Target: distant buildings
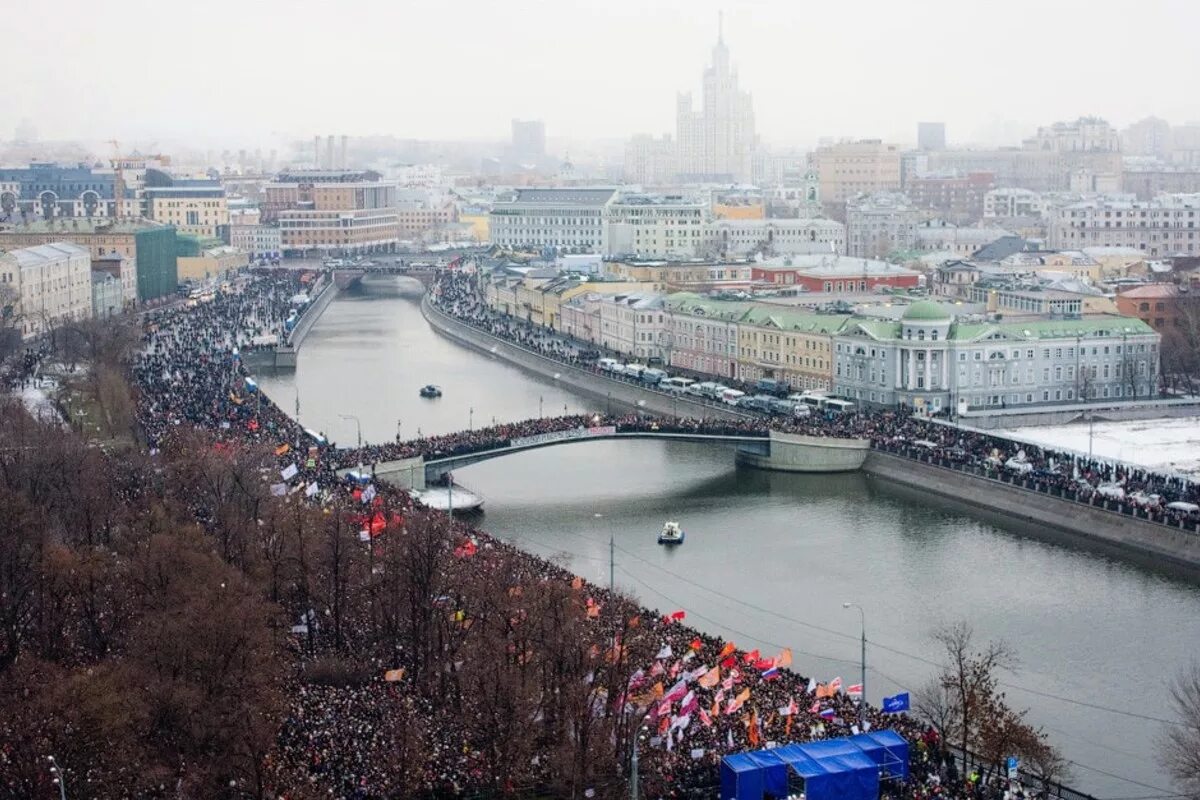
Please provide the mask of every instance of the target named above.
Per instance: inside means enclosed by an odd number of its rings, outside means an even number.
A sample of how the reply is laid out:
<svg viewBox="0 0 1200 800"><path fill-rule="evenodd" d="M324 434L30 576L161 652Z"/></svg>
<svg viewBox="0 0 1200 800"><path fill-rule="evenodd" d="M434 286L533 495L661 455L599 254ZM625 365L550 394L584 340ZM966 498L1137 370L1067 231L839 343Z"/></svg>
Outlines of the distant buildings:
<svg viewBox="0 0 1200 800"><path fill-rule="evenodd" d="M899 146L874 139L867 139L820 146L811 156L812 165L819 177L820 194L823 204L840 212L840 206L847 200L860 194L899 191L901 187L901 154Z"/></svg>
<svg viewBox="0 0 1200 800"><path fill-rule="evenodd" d="M91 257L87 248L68 242L56 242L14 249L0 255L0 284L12 290L17 298L15 310L22 336L28 339L68 322L90 319L93 314L93 299ZM119 299L121 289L118 282L115 290Z"/></svg>
<svg viewBox="0 0 1200 800"><path fill-rule="evenodd" d="M544 122L540 120L525 120L512 119L511 145L514 159L519 162L536 165L544 161L546 157L546 139Z"/></svg>
<svg viewBox="0 0 1200 800"><path fill-rule="evenodd" d="M123 184L114 171L94 169L86 166L62 166L44 163L35 163L23 168L0 168L0 222L19 222L40 219L142 217L141 203L132 188Z"/></svg>
<svg viewBox="0 0 1200 800"><path fill-rule="evenodd" d="M647 136L636 136L627 145L624 172L627 181L643 183L675 182L692 183L748 183L754 178L754 152L756 144L755 120L751 94L739 88L737 72L731 66L728 50L719 31L717 44L712 48L711 63L704 71L702 83L702 108L696 109L691 93L680 93L676 99L676 138L653 139Z"/></svg>
<svg viewBox="0 0 1200 800"><path fill-rule="evenodd" d="M229 212L224 188L218 181L177 180L166 186L147 186L144 190L146 217L157 222L174 226L182 233L216 239L219 229L229 224Z"/></svg>
<svg viewBox="0 0 1200 800"><path fill-rule="evenodd" d="M1038 217L1044 212L1045 206L1041 194L1032 190L1013 187L994 188L986 192L983 199L983 218Z"/></svg>
<svg viewBox="0 0 1200 800"><path fill-rule="evenodd" d="M1200 194L1184 195L1162 195L1149 201L1137 201L1127 196L1094 198L1056 208L1049 212L1048 244L1051 248L1065 249L1103 246L1137 248L1149 256L1193 255L1200 253L1197 224L1200 211Z"/></svg>
<svg viewBox="0 0 1200 800"><path fill-rule="evenodd" d="M995 187L995 176L988 172L975 172L964 175L940 175L928 174L911 177L906 181L904 192L917 208L934 211L940 216L959 224L977 221L983 215L986 194Z"/></svg>
<svg viewBox="0 0 1200 800"><path fill-rule="evenodd" d="M945 122L919 122L917 135L918 143L918 149L924 151L940 151L946 148Z"/></svg>
<svg viewBox="0 0 1200 800"><path fill-rule="evenodd" d="M604 209L607 231L604 255L649 258L697 258L705 252L712 216L708 201L696 197L676 195L622 194Z"/></svg>
<svg viewBox="0 0 1200 800"><path fill-rule="evenodd" d="M760 254L768 256L782 255L839 254L846 251L846 227L840 223L826 219L720 219L711 223L706 232L707 251L726 258L739 258Z"/></svg>
<svg viewBox="0 0 1200 800"><path fill-rule="evenodd" d="M780 287L795 288L802 292L821 293L865 293L884 288L897 289L914 289L920 286L922 277L919 272L881 261L871 259L832 255L803 255L751 264L751 279Z"/></svg>

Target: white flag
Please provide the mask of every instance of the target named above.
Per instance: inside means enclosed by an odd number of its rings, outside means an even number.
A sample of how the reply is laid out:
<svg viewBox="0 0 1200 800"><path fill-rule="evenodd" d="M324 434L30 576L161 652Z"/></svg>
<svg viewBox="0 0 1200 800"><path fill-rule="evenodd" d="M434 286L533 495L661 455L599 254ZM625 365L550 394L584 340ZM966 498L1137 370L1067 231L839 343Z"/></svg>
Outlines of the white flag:
<svg viewBox="0 0 1200 800"><path fill-rule="evenodd" d="M285 496L287 493L287 487L286 483L279 483L271 485L270 489L272 496Z"/></svg>
<svg viewBox="0 0 1200 800"><path fill-rule="evenodd" d="M661 660L665 659L670 658L673 654L672 650L669 644L667 644L660 650L655 659Z"/></svg>
<svg viewBox="0 0 1200 800"><path fill-rule="evenodd" d="M309 484L305 492L307 497L311 497L315 495L319 490L318 482L314 481Z"/></svg>
<svg viewBox="0 0 1200 800"><path fill-rule="evenodd" d="M369 503L374 499L377 494L377 491L373 483L371 484L363 491L361 499L364 504Z"/></svg>
<svg viewBox="0 0 1200 800"><path fill-rule="evenodd" d="M279 473L284 481L290 480L298 474L298 468L295 463L293 463Z"/></svg>

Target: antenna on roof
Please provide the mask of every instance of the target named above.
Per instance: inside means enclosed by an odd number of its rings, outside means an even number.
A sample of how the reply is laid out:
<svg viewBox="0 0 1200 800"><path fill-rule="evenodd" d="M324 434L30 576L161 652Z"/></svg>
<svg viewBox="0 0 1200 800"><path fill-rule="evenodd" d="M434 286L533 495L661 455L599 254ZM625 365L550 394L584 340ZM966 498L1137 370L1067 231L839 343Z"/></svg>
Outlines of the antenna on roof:
<svg viewBox="0 0 1200 800"><path fill-rule="evenodd" d="M718 45L723 45L723 10L718 10Z"/></svg>

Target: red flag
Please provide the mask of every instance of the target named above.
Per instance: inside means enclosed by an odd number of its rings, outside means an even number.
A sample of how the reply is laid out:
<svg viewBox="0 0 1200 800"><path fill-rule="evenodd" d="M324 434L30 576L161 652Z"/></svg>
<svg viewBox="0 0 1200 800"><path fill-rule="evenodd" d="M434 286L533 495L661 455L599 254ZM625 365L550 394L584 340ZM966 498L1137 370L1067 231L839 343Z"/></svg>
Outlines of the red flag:
<svg viewBox="0 0 1200 800"><path fill-rule="evenodd" d="M736 660L733 656L729 656L721 661L719 664L727 669L732 668L736 664Z"/></svg>
<svg viewBox="0 0 1200 800"><path fill-rule="evenodd" d="M698 638L693 639L689 646L692 650L699 651L702 647L702 641Z"/></svg>
<svg viewBox="0 0 1200 800"><path fill-rule="evenodd" d="M743 656L743 661L748 664L751 664L760 659L760 653L758 649L754 649Z"/></svg>
<svg viewBox="0 0 1200 800"><path fill-rule="evenodd" d="M718 658L724 658L734 653L736 648L734 643L730 642L727 642L719 653Z"/></svg>
<svg viewBox="0 0 1200 800"><path fill-rule="evenodd" d="M672 612L670 616L672 620L677 621L681 621L685 619L686 615L685 611L681 610L677 610Z"/></svg>

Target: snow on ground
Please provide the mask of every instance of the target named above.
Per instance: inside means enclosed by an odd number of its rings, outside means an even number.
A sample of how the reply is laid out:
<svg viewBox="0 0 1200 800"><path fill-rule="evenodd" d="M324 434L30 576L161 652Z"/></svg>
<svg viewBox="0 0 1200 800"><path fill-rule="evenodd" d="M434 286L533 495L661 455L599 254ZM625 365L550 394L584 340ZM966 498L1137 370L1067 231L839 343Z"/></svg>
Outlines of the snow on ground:
<svg viewBox="0 0 1200 800"><path fill-rule="evenodd" d="M1200 417L1186 417L1114 422L1096 422L1091 450L1096 457L1136 464L1160 471L1184 474L1200 480ZM1060 426L1038 426L1001 430L996 433L1056 448L1067 449L1086 454L1089 448L1089 424L1084 422Z"/></svg>
<svg viewBox="0 0 1200 800"><path fill-rule="evenodd" d="M60 416L47 394L46 390L38 386L26 386L20 390L19 396L30 415L37 419L50 419L59 420Z"/></svg>

